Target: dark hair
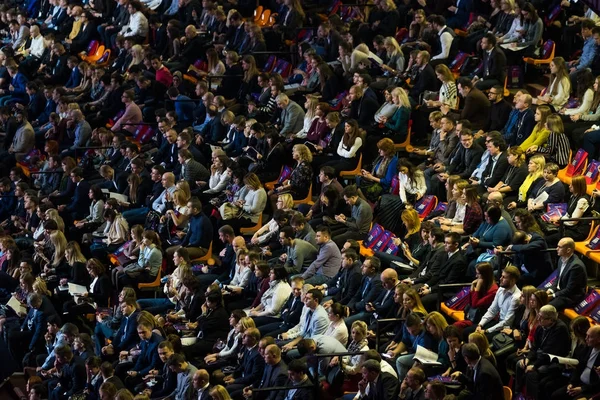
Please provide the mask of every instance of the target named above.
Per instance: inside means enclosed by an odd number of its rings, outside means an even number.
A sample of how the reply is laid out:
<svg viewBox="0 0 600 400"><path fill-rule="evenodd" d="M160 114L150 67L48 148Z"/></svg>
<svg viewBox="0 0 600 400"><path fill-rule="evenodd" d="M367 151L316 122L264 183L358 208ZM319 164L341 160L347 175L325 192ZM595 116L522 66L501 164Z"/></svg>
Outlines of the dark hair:
<svg viewBox="0 0 600 400"><path fill-rule="evenodd" d="M439 25L437 26L443 27L445 24L446 26L446 20L443 16L434 14L428 17L427 20L429 23Z"/></svg>
<svg viewBox="0 0 600 400"><path fill-rule="evenodd" d="M282 280L287 280L288 276L288 273L286 269L282 266L275 266L270 269L274 272L276 282L277 281Z"/></svg>
<svg viewBox="0 0 600 400"><path fill-rule="evenodd" d="M443 335L444 339L450 338L451 337L455 337L460 339L462 335L460 331L456 326L452 325L448 325L444 330Z"/></svg>
<svg viewBox="0 0 600 400"><path fill-rule="evenodd" d="M92 185L90 189L92 192L92 196L95 201L100 200L104 198L104 195L101 189L98 185Z"/></svg>
<svg viewBox="0 0 600 400"><path fill-rule="evenodd" d="M319 304L322 302L323 296L323 292L317 289L312 289L308 291L307 294L311 294L314 300L315 299Z"/></svg>
<svg viewBox="0 0 600 400"><path fill-rule="evenodd" d="M483 37L487 39L488 43L492 45L492 46L496 46L497 42L496 36L493 34L489 32L485 34L484 35Z"/></svg>
<svg viewBox="0 0 600 400"><path fill-rule="evenodd" d="M347 197L351 197L358 196L358 190L356 185L347 185L343 190L343 196Z"/></svg>
<svg viewBox="0 0 600 400"><path fill-rule="evenodd" d="M306 374L308 369L307 370L307 365L305 361L301 359L293 359L288 365L288 370L297 373L302 373Z"/></svg>
<svg viewBox="0 0 600 400"><path fill-rule="evenodd" d="M444 231L440 228L436 226L430 231L430 236L432 236L434 237L436 242L438 243L442 243L444 240L445 235Z"/></svg>
<svg viewBox="0 0 600 400"><path fill-rule="evenodd" d="M295 235L293 228L290 226L284 226L284 227L279 229L279 232L284 234L286 238L293 238Z"/></svg>
<svg viewBox="0 0 600 400"><path fill-rule="evenodd" d="M316 231L326 235L326 236L331 237L331 231L329 227L325 225L319 225L316 230Z"/></svg>
<svg viewBox="0 0 600 400"><path fill-rule="evenodd" d="M356 251L352 249L348 249L344 251L343 252L343 257L354 260L355 261L359 259L359 257Z"/></svg>
<svg viewBox="0 0 600 400"><path fill-rule="evenodd" d="M459 77L457 81L457 85L460 84L463 88L465 87L470 89L473 88L473 84L471 80L467 77Z"/></svg>
<svg viewBox="0 0 600 400"><path fill-rule="evenodd" d="M486 211L487 214L489 219L491 220L493 224L497 224L500 219L502 215L502 212L500 208L496 206L490 206Z"/></svg>

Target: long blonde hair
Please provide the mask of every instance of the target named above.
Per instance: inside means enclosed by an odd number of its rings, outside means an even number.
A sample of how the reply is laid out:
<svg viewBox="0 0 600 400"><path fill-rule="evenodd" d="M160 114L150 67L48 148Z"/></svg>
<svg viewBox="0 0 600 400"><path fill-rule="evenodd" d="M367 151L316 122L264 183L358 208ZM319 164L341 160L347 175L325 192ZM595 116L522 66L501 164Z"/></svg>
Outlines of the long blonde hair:
<svg viewBox="0 0 600 400"><path fill-rule="evenodd" d="M65 226L64 221L56 209L49 209L46 211L46 215L47 215L49 220L54 220L57 224L57 229L62 232L64 232L64 230Z"/></svg>
<svg viewBox="0 0 600 400"><path fill-rule="evenodd" d="M59 265L64 257L67 245L67 241L63 233L57 230L50 234L50 240L54 248L54 255L53 260L51 266L55 267Z"/></svg>
<svg viewBox="0 0 600 400"><path fill-rule="evenodd" d="M75 241L71 241L67 243L65 251L65 257L69 265L72 266L77 262L80 262L86 264L87 260L81 251L79 243Z"/></svg>
<svg viewBox="0 0 600 400"><path fill-rule="evenodd" d="M530 162L532 162L537 165L538 169L533 173L532 173L527 174L533 178L533 180L537 180L540 176L541 177L546 164L545 159L543 155L536 155L530 158Z"/></svg>

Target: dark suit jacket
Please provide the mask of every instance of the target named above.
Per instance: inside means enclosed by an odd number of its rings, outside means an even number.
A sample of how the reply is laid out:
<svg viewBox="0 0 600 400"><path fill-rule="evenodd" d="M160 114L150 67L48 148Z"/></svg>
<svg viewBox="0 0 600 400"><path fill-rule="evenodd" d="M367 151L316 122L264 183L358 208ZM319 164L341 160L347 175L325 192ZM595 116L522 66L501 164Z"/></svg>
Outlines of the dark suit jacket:
<svg viewBox="0 0 600 400"><path fill-rule="evenodd" d="M352 299L347 306L357 312L365 311L365 305L370 302L374 302L378 296L382 289L380 276L377 274L368 281L368 278L363 276L361 283L357 291ZM365 293L363 297L363 292Z"/></svg>
<svg viewBox="0 0 600 400"><path fill-rule="evenodd" d="M458 175L463 179L468 179L481 161L482 156L484 151L480 146L475 143L468 150L461 145L458 145L455 155L451 159L447 169L448 175Z"/></svg>
<svg viewBox="0 0 600 400"><path fill-rule="evenodd" d="M483 79L494 79L498 80L503 85L506 75L506 69L507 61L506 56L503 51L499 46L495 46L491 53L485 52L483 57L484 67ZM488 74L485 76L486 66L487 62L487 70Z"/></svg>
<svg viewBox="0 0 600 400"><path fill-rule="evenodd" d="M444 252L444 262L438 274L433 276L427 283L433 293L438 290L438 285L443 284L458 283L464 280L464 277L466 272L467 262L465 257L459 249L449 260L445 251Z"/></svg>
<svg viewBox="0 0 600 400"><path fill-rule="evenodd" d="M173 371L165 364L162 369L162 374L161 372L160 378L162 381L162 385L155 390L152 394L152 398L162 398L167 396L172 393L175 389L177 384L177 373Z"/></svg>
<svg viewBox="0 0 600 400"><path fill-rule="evenodd" d="M586 267L578 256L575 253L568 261L566 266L556 283L551 288L554 292L554 296L567 298L571 300L573 305L577 304L585 298L587 282L587 276ZM560 291L557 287L560 282ZM560 259L559 261L559 269L560 267Z"/></svg>
<svg viewBox="0 0 600 400"><path fill-rule="evenodd" d="M71 72L67 66L67 62L68 54L66 53L56 59L56 61L52 69L52 76L50 79L51 83L56 84L65 84L69 78Z"/></svg>
<svg viewBox="0 0 600 400"><path fill-rule="evenodd" d="M30 309L26 317L21 326L21 330L27 330L29 321L32 321L31 331L33 331L33 335L27 350L33 350L39 347L43 347L43 340L46 328L46 323L47 315L40 311L38 313L34 308L30 308Z"/></svg>
<svg viewBox="0 0 600 400"><path fill-rule="evenodd" d="M199 324L198 327L198 331L203 333L202 338L204 341L214 342L218 339L227 337L229 330L229 323L228 321L229 315L224 307L219 307L205 315L201 315L198 319Z"/></svg>
<svg viewBox="0 0 600 400"><path fill-rule="evenodd" d="M79 220L85 218L89 214L89 210L90 200L88 195L90 188L90 184L84 179L76 186L74 196L71 202L67 205L66 210L72 214L75 219Z"/></svg>
<svg viewBox="0 0 600 400"><path fill-rule="evenodd" d="M453 115L458 119L467 119L471 121L473 131L478 130L484 127L487 121L488 112L491 105L486 95L477 88L474 87L464 99L465 105L459 116L458 114Z"/></svg>
<svg viewBox="0 0 600 400"><path fill-rule="evenodd" d="M533 365L537 369L545 365L549 365L550 359L543 354L552 354L563 357L567 357L571 348L571 339L569 329L562 320L558 319L555 324L546 329L540 326L537 327L534 336L531 349L527 355L530 365Z"/></svg>
<svg viewBox="0 0 600 400"><path fill-rule="evenodd" d="M352 102L351 109L351 118L356 119L360 127L369 126L372 122L375 114L379 108L379 103L371 97L366 97L364 96Z"/></svg>
<svg viewBox="0 0 600 400"><path fill-rule="evenodd" d="M281 317L284 322L287 326L292 327L299 323L302 312L303 306L304 306L303 302L299 299L294 303L295 294L291 293L282 310Z"/></svg>
<svg viewBox="0 0 600 400"><path fill-rule="evenodd" d="M360 262L355 262L349 269L343 268L331 279L327 283L327 295L332 296L334 301L339 302L345 305L348 304L359 288L362 280L362 276L360 270Z"/></svg>
<svg viewBox="0 0 600 400"><path fill-rule="evenodd" d="M138 310L133 312L128 318L123 318L120 325L119 329L115 335L114 339L112 343L116 353L122 351L131 349L134 346L139 342L139 337L137 333L137 318L139 314Z"/></svg>
<svg viewBox="0 0 600 400"><path fill-rule="evenodd" d="M59 380L61 386L59 389L61 394L65 394L64 398L69 398L73 395L81 392L85 389L87 374L85 365L79 361L74 357L69 364L63 366Z"/></svg>
<svg viewBox="0 0 600 400"><path fill-rule="evenodd" d="M427 90L432 91L437 91L440 86L436 77L435 72L433 68L429 63L418 74L414 81L413 86L410 91L410 96L414 101L418 101L422 93Z"/></svg>
<svg viewBox="0 0 600 400"><path fill-rule="evenodd" d="M235 379L234 384L239 384L248 385L255 382L259 382L263 375L265 364L264 358L260 354L258 350L258 346L256 346L250 350L245 349L243 350L244 354L241 362L234 373L234 377Z"/></svg>
<svg viewBox="0 0 600 400"><path fill-rule="evenodd" d="M264 368L264 372L262 378L258 387L261 388L284 386L288 378L287 372L288 370L287 366L284 361L280 361L277 365L273 366L266 364ZM278 392L276 390L271 392L261 393L257 393L252 397L257 400L275 400L277 396Z"/></svg>
<svg viewBox="0 0 600 400"><path fill-rule="evenodd" d="M575 387L582 387L583 391L583 395L590 395L596 393L600 393L600 376L592 370L590 376L590 384L588 385L582 383L580 379L581 375L584 371L591 356L592 348L588 346L583 356L579 361L579 364L576 368L571 374L570 383ZM594 363L594 367L600 367L600 356L597 356Z"/></svg>
<svg viewBox="0 0 600 400"><path fill-rule="evenodd" d="M296 390L294 394L291 398L291 400L315 400L314 394L314 390L311 388L302 388ZM276 400L288 400L288 390L282 390L277 393ZM292 381L288 379L285 385L287 387L291 390L295 386ZM310 378L302 385L312 385Z"/></svg>
<svg viewBox="0 0 600 400"><path fill-rule="evenodd" d="M196 186L195 182L200 180L207 181L210 176L210 174L206 168L201 164L197 161L192 158L187 163L185 167L184 174L180 178L189 182L192 187Z"/></svg>
<svg viewBox="0 0 600 400"><path fill-rule="evenodd" d="M44 110L46 103L43 93L36 93L29 98L28 109L27 107L28 113L28 120L33 121L37 120Z"/></svg>
<svg viewBox="0 0 600 400"><path fill-rule="evenodd" d="M80 31L72 41L70 49L72 53L76 53L84 50L91 40L95 38L97 31L95 23L90 21L86 25L81 27Z"/></svg>
<svg viewBox="0 0 600 400"><path fill-rule="evenodd" d="M502 152L499 157L492 173L492 169L493 163L491 159L489 160L485 170L482 174L482 180L480 184L485 188L490 187L495 187L499 183L509 167L509 165L506 152Z"/></svg>
<svg viewBox="0 0 600 400"><path fill-rule="evenodd" d="M392 399L396 399L398 396L400 387L398 379L392 375L386 372L381 372L377 379L374 386L375 390L373 390L373 383L369 383L372 386L367 396L363 397L363 399L371 400Z"/></svg>
<svg viewBox="0 0 600 400"><path fill-rule="evenodd" d="M531 239L529 243L525 244L513 244L512 249L515 253L513 256L514 265L519 267L525 265L529 272L541 281L546 277L549 276L552 270L552 260L550 254L544 251L548 248L545 239L536 233L531 233Z"/></svg>
<svg viewBox="0 0 600 400"><path fill-rule="evenodd" d="M463 374L460 375L459 380L466 385L473 395L474 399L504 400L503 388L503 384L498 372L491 362L482 357L481 358L474 374L474 381L467 376Z"/></svg>
<svg viewBox="0 0 600 400"><path fill-rule="evenodd" d="M443 245L442 245L429 251L424 261L420 263L419 268L414 273L410 275L410 279L414 279L414 284L418 284L427 283L433 276L438 275L440 270L445 262L447 258Z"/></svg>

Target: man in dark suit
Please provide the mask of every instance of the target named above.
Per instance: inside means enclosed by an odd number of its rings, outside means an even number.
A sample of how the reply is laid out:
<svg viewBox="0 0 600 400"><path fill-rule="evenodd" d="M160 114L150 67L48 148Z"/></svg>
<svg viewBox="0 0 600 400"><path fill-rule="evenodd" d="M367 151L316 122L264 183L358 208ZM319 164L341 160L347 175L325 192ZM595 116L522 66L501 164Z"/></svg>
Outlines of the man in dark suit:
<svg viewBox="0 0 600 400"><path fill-rule="evenodd" d="M219 293L210 293L206 298L206 305L207 309L206 313L200 316L197 321L197 340L193 345L183 347L183 352L188 360L193 360L197 357L203 357L209 353L218 339L226 337L229 330L228 313L222 305L222 295Z"/></svg>
<svg viewBox="0 0 600 400"><path fill-rule="evenodd" d="M59 211L67 213L68 220L72 221L75 220L83 220L89 213L89 207L90 201L89 194L90 186L87 180L83 180L83 170L79 167L75 167L70 174L70 179L76 184L74 196L69 204L57 206Z"/></svg>
<svg viewBox="0 0 600 400"><path fill-rule="evenodd" d="M198 369L194 374L192 381L193 386L194 390L193 399L202 400L211 400L212 398L209 393L210 389L209 374L205 369Z"/></svg>
<svg viewBox="0 0 600 400"><path fill-rule="evenodd" d="M285 385L289 389L277 392L276 400L315 400L313 385L308 375L308 369L305 361L298 359L293 359L288 366L288 379Z"/></svg>
<svg viewBox="0 0 600 400"><path fill-rule="evenodd" d="M587 348L579 362L578 366L571 374L570 381L568 385L557 390L552 394L552 400L559 400L567 398L580 398L584 397L588 398L600 392L600 374L596 373L600 370L600 326L596 325L589 328L587 332L586 339Z"/></svg>
<svg viewBox="0 0 600 400"><path fill-rule="evenodd" d="M489 160L486 167L481 176L481 181L471 180L471 183L476 184L478 183L478 190L480 194L488 193L488 188L494 188L502 179L510 166L508 160L506 151L507 145L503 138L493 136L486 140L486 147L489 153Z"/></svg>
<svg viewBox="0 0 600 400"><path fill-rule="evenodd" d="M362 265L361 273L363 277L361 281L360 287L348 304L348 306L353 312L358 313L366 311L366 305L374 301L382 290L382 283L379 274L380 262L378 258L374 257L368 257Z"/></svg>
<svg viewBox="0 0 600 400"><path fill-rule="evenodd" d="M568 357L571 350L571 339L569 327L563 321L559 319L557 309L553 306L549 304L541 307L538 313L538 327L535 332L531 347L525 359L518 362L515 374L515 387L522 387L524 377L526 382L526 387L528 395L536 399L541 398L538 392L540 383L548 372L543 372L553 363L546 354L552 354L561 357Z"/></svg>
<svg viewBox="0 0 600 400"><path fill-rule="evenodd" d="M468 179L473 173L481 161L483 150L474 140L473 134L469 129L463 128L460 132L460 142L456 150L447 163L442 167L443 171L432 177L430 181L429 193L439 196L445 193L445 183L450 175L458 175L463 179Z"/></svg>
<svg viewBox="0 0 600 400"><path fill-rule="evenodd" d="M480 79L474 79L474 83L476 88L482 91L487 90L494 86L501 86L503 89L506 76L506 65L507 61L504 53L500 47L496 46L497 41L495 35L487 32L481 40L481 48L484 52L483 59L483 71Z"/></svg>
<svg viewBox="0 0 600 400"><path fill-rule="evenodd" d="M76 358L74 356L70 346L66 344L58 346L55 350L56 357L55 366L60 375L58 380L49 382L49 400L66 400L71 398L75 394L82 392L86 386L86 369L83 363Z"/></svg>
<svg viewBox="0 0 600 400"><path fill-rule="evenodd" d="M519 229L513 236L512 245L507 246L506 251L511 251L515 253L512 256L512 264L516 266L526 266L528 272L522 274L519 282L519 286L523 287L527 285L539 286L550 274L552 270L552 260L549 252L547 252L548 246L544 238L535 232L525 232ZM520 220L519 216L515 217Z"/></svg>
<svg viewBox="0 0 600 400"><path fill-rule="evenodd" d="M383 271L382 270L380 277L382 285L382 289L379 294L373 302L368 302L365 306L365 311L360 312L345 319L346 324L350 331L354 321L360 320L368 323L375 314L381 318L385 318L394 304L394 291L399 282L397 273L393 268L389 268Z"/></svg>
<svg viewBox="0 0 600 400"><path fill-rule="evenodd" d="M266 347L264 352L265 366L264 372L260 383L256 388L264 388L284 386L288 375L288 369L286 364L281 358L281 350L277 345L273 344ZM243 389L243 394L246 399L251 397L256 400L275 400L279 391L264 392L260 392L253 394L253 388L257 383L253 383L252 385L248 386Z"/></svg>
<svg viewBox="0 0 600 400"><path fill-rule="evenodd" d="M33 293L28 296L27 301L30 309L25 319L21 325L20 329L16 328L9 331L7 339L8 344L8 348L15 363L20 366L26 352L30 352L33 354L38 354L42 352L44 348L44 335L46 328L46 321L50 314L48 310L44 311L42 307L43 300L42 296L36 293Z"/></svg>
<svg viewBox="0 0 600 400"><path fill-rule="evenodd" d="M350 117L358 122L359 126L365 128L370 126L373 120L375 114L379 107L379 103L371 97L364 96L364 89L359 84L352 86L349 90L348 97L351 102L351 108Z"/></svg>
<svg viewBox="0 0 600 400"><path fill-rule="evenodd" d="M455 232L446 233L444 244L446 255L445 261L438 273L432 276L430 280L426 282L424 286L420 288L419 292L422 297L423 304L428 311L435 311L438 298L437 293L439 289L439 285L443 284L458 283L464 280L466 272L467 264L465 256L460 252L460 235Z"/></svg>
<svg viewBox="0 0 600 400"><path fill-rule="evenodd" d="M361 369L362 379L358 384L358 387L361 399L373 400L390 399L397 399L399 392L399 384L398 379L389 373L381 371L381 364L374 360L369 360L364 362Z"/></svg>
<svg viewBox="0 0 600 400"><path fill-rule="evenodd" d="M116 368L116 375L123 379L124 378L125 383L128 388L133 389L136 385L140 384L145 376L152 370L157 370L161 365L161 361L159 357L157 349L162 337L156 333L153 333L153 327L146 322L142 322L137 325L137 333L140 339L139 350L140 352L135 363L121 362Z"/></svg>
<svg viewBox="0 0 600 400"><path fill-rule="evenodd" d="M446 257L444 245L444 233L442 229L436 227L430 231L428 239L430 249L422 262L418 263L418 268L408 277L402 280L402 282L411 285L419 285L414 288L418 289L425 283L435 274L437 274L444 262ZM406 250L407 257L414 263L417 261L413 256L410 250Z"/></svg>
<svg viewBox="0 0 600 400"><path fill-rule="evenodd" d="M469 371L466 375L459 371L453 373L452 377L459 380L461 383L465 384L473 399L504 400L503 385L500 376L493 364L485 358L481 357L478 346L472 343L463 344L461 351L462 355L469 367Z"/></svg>
<svg viewBox="0 0 600 400"><path fill-rule="evenodd" d="M66 38L65 42L70 44L70 50L71 54L76 54L86 49L90 41L94 39L97 33L97 29L95 24L93 21L93 17L89 10L85 10L80 14L81 27L79 33L71 40Z"/></svg>
<svg viewBox="0 0 600 400"><path fill-rule="evenodd" d="M136 309L136 301L129 299L125 299L120 305L124 317L121 322L121 324L113 339L112 343L102 348L102 354L108 356L113 355L117 355L122 351L127 351L134 347L139 342L139 338L137 332L137 317L139 313Z"/></svg>
<svg viewBox="0 0 600 400"><path fill-rule="evenodd" d="M260 340L260 332L255 328L248 328L243 334L242 339L242 343L244 347L242 358L240 363L232 375L225 376L224 381L227 386L227 390L231 394L233 398L239 398L243 389L254 382L259 382L262 378L265 367L265 360L260 354L258 348L258 343Z"/></svg>
<svg viewBox="0 0 600 400"><path fill-rule="evenodd" d="M348 249L343 252L342 257L342 265L340 270L327 284L314 286L318 289L323 290L326 297L323 305L328 308L333 302L338 302L344 305L348 304L360 286L362 278L361 271L361 263L358 254L353 249Z"/></svg>
<svg viewBox="0 0 600 400"><path fill-rule="evenodd" d="M342 39L339 33L334 29L332 29L330 22L324 22L319 25L317 32L317 39L316 44L323 47L325 51L323 58L326 62L330 62L337 61L339 54L339 45Z"/></svg>
<svg viewBox="0 0 600 400"><path fill-rule="evenodd" d="M417 367L412 367L408 372L405 378L402 382L400 387L400 391L399 398L403 400L425 400L425 388L427 380L424 372L421 368Z"/></svg>
<svg viewBox="0 0 600 400"><path fill-rule="evenodd" d="M586 267L578 256L574 254L575 244L574 240L568 236L560 240L557 246L557 252L559 257L558 266L559 271L556 281L547 291L548 295L551 300L549 304L553 305L557 310L561 311L569 307L573 307L584 299L586 294L587 278Z"/></svg>
<svg viewBox="0 0 600 400"><path fill-rule="evenodd" d="M448 105L442 105L440 109L444 115L449 113L455 117L455 119L465 119L470 121L472 125L472 129L475 131L483 128L487 121L488 112L491 105L487 96L480 90L474 87L470 79L466 77L460 77L457 81L457 88L464 101L464 107L460 113L451 113Z"/></svg>
<svg viewBox="0 0 600 400"><path fill-rule="evenodd" d="M426 91L437 91L440 87L433 68L429 63L431 57L428 51L423 50L418 53L415 60L418 67L418 71L415 79L411 84L409 95L411 103L414 107L420 100L420 95Z"/></svg>
<svg viewBox="0 0 600 400"><path fill-rule="evenodd" d="M51 74L46 74L46 80L48 84L64 85L69 78L71 72L68 67L67 64L68 55L65 50L63 45L60 43L55 43L52 47L52 51L54 54L55 63L51 68Z"/></svg>
<svg viewBox="0 0 600 400"><path fill-rule="evenodd" d="M158 382L151 388L151 398L163 398L174 392L177 384L177 374L168 367L168 361L174 353L173 344L169 340L165 340L158 344L158 355L163 364L162 368L157 375L154 375L154 379ZM139 386L136 392L140 392L146 389L146 384L144 384Z"/></svg>

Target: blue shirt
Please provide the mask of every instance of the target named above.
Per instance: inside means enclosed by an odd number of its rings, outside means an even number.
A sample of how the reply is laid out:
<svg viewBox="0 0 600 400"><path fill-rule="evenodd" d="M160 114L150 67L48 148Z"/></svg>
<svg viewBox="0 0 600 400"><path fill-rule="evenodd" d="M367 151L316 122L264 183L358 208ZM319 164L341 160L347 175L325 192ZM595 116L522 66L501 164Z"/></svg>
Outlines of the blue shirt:
<svg viewBox="0 0 600 400"><path fill-rule="evenodd" d="M405 323L403 329L402 343L404 343L409 353L415 353L419 345L429 350L437 351L438 343L426 330L424 326L421 332L416 336L411 335L408 331Z"/></svg>
<svg viewBox="0 0 600 400"><path fill-rule="evenodd" d="M578 64L576 67L576 71L579 71L589 67L593 61L596 54L597 48L595 40L591 37L585 40L581 56Z"/></svg>

